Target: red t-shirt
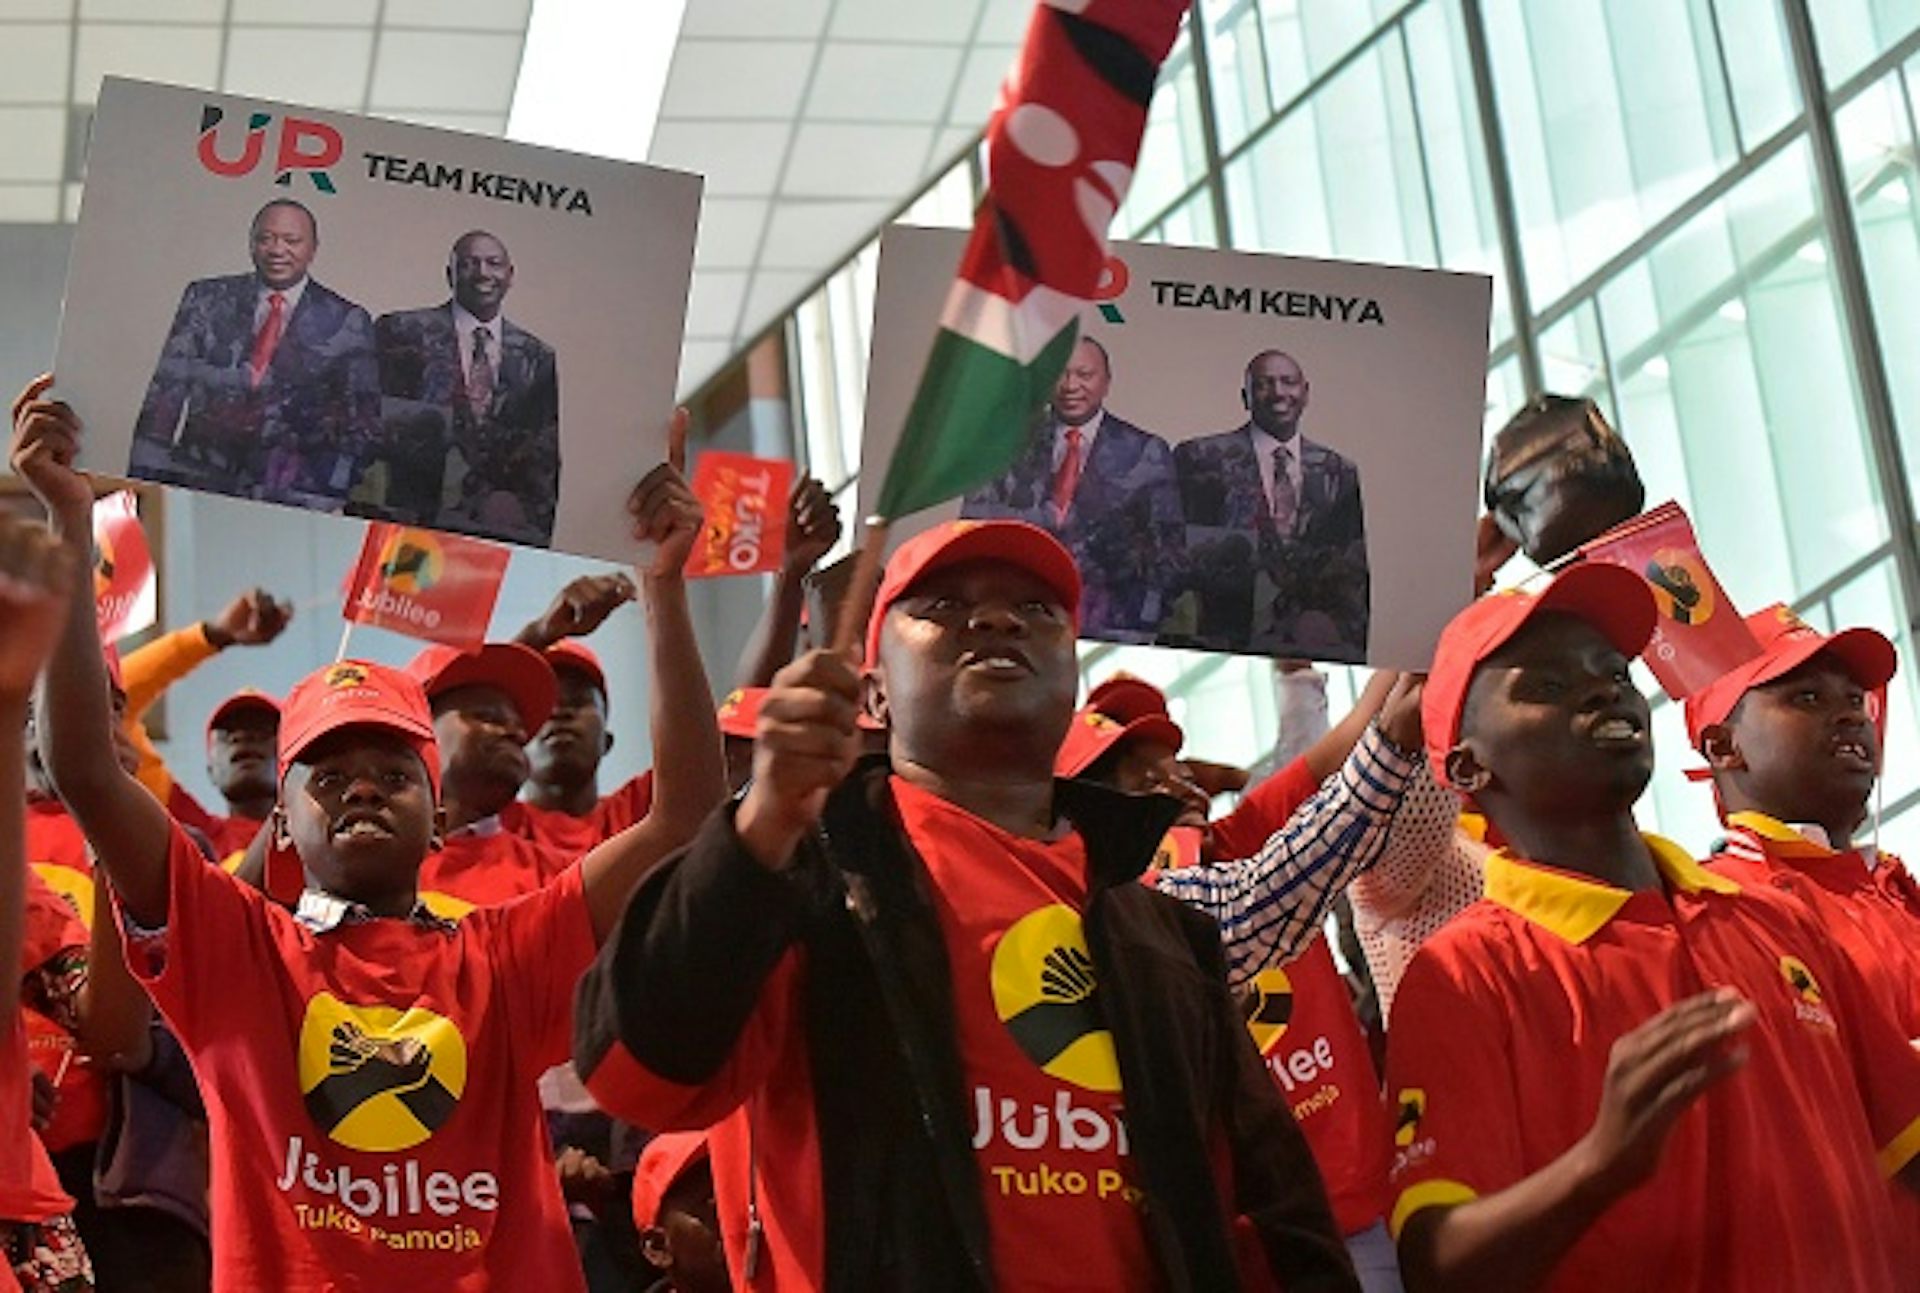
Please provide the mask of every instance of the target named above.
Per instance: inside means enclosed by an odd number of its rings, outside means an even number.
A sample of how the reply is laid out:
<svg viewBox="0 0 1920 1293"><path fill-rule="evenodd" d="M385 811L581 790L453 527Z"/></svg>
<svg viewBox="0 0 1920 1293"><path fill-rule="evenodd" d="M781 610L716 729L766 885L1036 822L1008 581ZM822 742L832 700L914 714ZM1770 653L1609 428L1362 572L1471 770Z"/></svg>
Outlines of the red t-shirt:
<svg viewBox="0 0 1920 1293"><path fill-rule="evenodd" d="M518 800L500 812L501 827L508 833L528 839L570 860L582 856L600 843L639 822L650 810L654 776L649 769L598 800L587 816L579 817Z"/></svg>
<svg viewBox="0 0 1920 1293"><path fill-rule="evenodd" d="M428 856L417 880L422 897L436 914L455 920L477 906L494 906L539 890L568 868L575 858L563 856L491 823L451 834L441 850Z"/></svg>
<svg viewBox="0 0 1920 1293"><path fill-rule="evenodd" d="M73 1210L73 1201L63 1190L39 1136L31 1128L31 1096L26 1040L19 1018L8 1027L0 1027L0 1222L41 1222Z"/></svg>
<svg viewBox="0 0 1920 1293"><path fill-rule="evenodd" d="M1920 1061L1848 961L1834 951L1796 903L1708 872L1667 841L1649 838L1669 891L1630 893L1581 876L1494 855L1486 863L1486 896L1430 939L1412 961L1399 990L1387 1071L1397 1111L1394 1232L1419 1209L1490 1195L1540 1170L1567 1151L1593 1125L1613 1042L1669 1005L1716 986L1734 987L1755 1005L1759 1018L1745 1036L1750 1061L1680 1116L1651 1181L1616 1201L1562 1259L1546 1287L1552 1290L1846 1289L1853 1293L1911 1287L1889 1260L1898 1243L1888 1177L1920 1151Z"/></svg>
<svg viewBox="0 0 1920 1293"><path fill-rule="evenodd" d="M895 776L891 783L906 833L928 867L951 970L958 1039L975 1126L974 1144L989 1224L994 1265L1008 1288L1143 1289L1157 1286L1156 1270L1136 1204L1123 1121L1123 1096L1113 1038L1098 1016L1096 983L1081 918L1087 895L1085 846L1077 832L1050 843L1019 838ZM1044 1278L1043 1270L1063 1273L1057 1282Z"/></svg>
<svg viewBox="0 0 1920 1293"><path fill-rule="evenodd" d="M577 870L525 901L477 911L453 927L399 919L349 920L322 934L211 865L177 827L171 844L169 927L155 939L128 936L129 960L193 1060L209 1114L214 1289L234 1293L269 1288L414 1289L578 1289L584 1287L535 1089L540 1072L568 1058L572 988L596 949Z"/></svg>
<svg viewBox="0 0 1920 1293"><path fill-rule="evenodd" d="M1257 974L1252 985L1258 996L1249 1019L1250 1030L1307 1140L1326 1185L1338 1225L1345 1235L1365 1230L1383 1217L1389 1203L1390 1138L1392 1131L1366 1036L1353 1009L1351 996L1323 938L1292 962ZM1303 758L1296 758L1250 791L1233 813L1209 825L1208 856L1224 860L1255 855L1320 788Z"/></svg>
<svg viewBox="0 0 1920 1293"><path fill-rule="evenodd" d="M1335 1217L1343 1234L1351 1235L1375 1225L1387 1211L1392 1129L1366 1038L1352 1007L1351 998L1323 937L1290 963L1257 973L1251 986L1258 995L1248 1022L1251 1033L1305 1136L1327 1186Z"/></svg>
<svg viewBox="0 0 1920 1293"><path fill-rule="evenodd" d="M1899 860L1887 854L1872 870L1857 851L1838 852L1806 839L1785 824L1760 814L1741 813L1731 818L1724 850L1707 861L1708 868L1746 885L1775 887L1802 900L1833 939L1851 957L1876 994L1892 1010L1910 1039L1920 1039L1920 888Z"/></svg>

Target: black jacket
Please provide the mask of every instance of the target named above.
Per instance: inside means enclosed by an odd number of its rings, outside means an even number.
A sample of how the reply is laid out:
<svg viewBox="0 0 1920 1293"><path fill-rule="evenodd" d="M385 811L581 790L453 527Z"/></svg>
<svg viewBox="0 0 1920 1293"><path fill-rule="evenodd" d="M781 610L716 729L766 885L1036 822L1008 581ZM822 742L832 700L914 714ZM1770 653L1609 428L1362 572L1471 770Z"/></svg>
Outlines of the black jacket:
<svg viewBox="0 0 1920 1293"><path fill-rule="evenodd" d="M865 761L830 797L819 834L782 874L757 866L738 841L729 807L643 885L578 990L575 1061L604 1106L644 1124L663 1110L644 1093L664 1082L695 1089L716 1081L761 1001L763 983L796 943L805 951L798 1005L820 1153L825 1269L810 1274L825 1289L990 1289L994 1282L945 949L924 866L900 828L883 757ZM1211 921L1137 882L1177 808L1169 798L1125 796L1084 782L1060 781L1055 802L1086 841L1090 875L1084 926L1121 1072L1128 1133L1147 1232L1167 1289L1213 1291L1240 1287L1229 1219L1247 1217L1280 1284L1290 1292L1358 1289L1307 1146L1254 1048L1226 987L1218 931ZM1231 1147L1235 1199L1220 1199L1209 1151L1222 1139ZM763 1178L784 1167L762 1152L756 1165ZM706 1105L695 1123L725 1113Z"/></svg>

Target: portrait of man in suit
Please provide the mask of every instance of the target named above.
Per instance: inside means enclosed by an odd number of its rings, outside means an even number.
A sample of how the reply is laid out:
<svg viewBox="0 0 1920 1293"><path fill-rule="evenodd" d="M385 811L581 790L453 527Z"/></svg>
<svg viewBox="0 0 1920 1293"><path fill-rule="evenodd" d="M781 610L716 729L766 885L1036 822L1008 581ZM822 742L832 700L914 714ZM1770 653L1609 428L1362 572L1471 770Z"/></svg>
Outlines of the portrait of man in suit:
<svg viewBox="0 0 1920 1293"><path fill-rule="evenodd" d="M1351 461L1300 432L1309 401L1309 382L1299 362L1284 352L1269 349L1253 357L1244 370L1241 398L1249 419L1236 429L1183 442L1174 449L1188 556L1188 589L1198 602L1196 646L1361 663L1367 656L1370 592L1360 474Z"/></svg>
<svg viewBox="0 0 1920 1293"><path fill-rule="evenodd" d="M321 241L311 210L292 199L276 199L259 208L248 230L252 273L191 281L182 296L136 420L128 473L140 478L243 497L338 511L353 487L358 464L379 430L378 376L370 314L309 275Z"/></svg>
<svg viewBox="0 0 1920 1293"><path fill-rule="evenodd" d="M1082 336L1057 383L1046 418L1038 425L1025 452L1003 476L963 499L963 518L1020 518L1050 531L1071 550L1082 572L1081 632L1110 640L1151 642L1170 598L1169 572L1177 569L1182 527L1172 453L1163 439L1124 420L1105 408L1113 377L1109 356L1097 339Z"/></svg>
<svg viewBox="0 0 1920 1293"><path fill-rule="evenodd" d="M385 314L376 323L382 434L348 510L354 514L542 547L551 544L561 468L556 357L552 348L505 316L503 307L514 280L514 264L503 241L489 232L474 229L454 241L445 270L452 297L440 305Z"/></svg>

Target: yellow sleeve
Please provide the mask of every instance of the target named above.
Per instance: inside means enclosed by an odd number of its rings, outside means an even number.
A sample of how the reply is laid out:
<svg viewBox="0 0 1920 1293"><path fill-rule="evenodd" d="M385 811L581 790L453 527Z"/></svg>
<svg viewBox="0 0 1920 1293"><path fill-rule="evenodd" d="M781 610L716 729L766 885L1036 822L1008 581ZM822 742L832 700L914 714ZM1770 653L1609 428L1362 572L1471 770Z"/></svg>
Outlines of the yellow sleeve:
<svg viewBox="0 0 1920 1293"><path fill-rule="evenodd" d="M135 777L163 804L167 804L174 784L170 773L150 739L142 717L168 688L219 652L208 640L202 622L190 626L162 635L122 658L123 681L128 699L125 728L140 758Z"/></svg>

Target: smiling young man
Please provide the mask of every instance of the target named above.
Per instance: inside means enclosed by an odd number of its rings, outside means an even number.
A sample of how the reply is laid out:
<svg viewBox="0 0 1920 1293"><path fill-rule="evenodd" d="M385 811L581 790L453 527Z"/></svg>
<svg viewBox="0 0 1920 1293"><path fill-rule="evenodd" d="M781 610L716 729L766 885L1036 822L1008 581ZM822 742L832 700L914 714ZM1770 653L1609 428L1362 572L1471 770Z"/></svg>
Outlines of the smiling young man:
<svg viewBox="0 0 1920 1293"><path fill-rule="evenodd" d="M1389 1043L1388 1090L1397 1105L1394 1223L1408 1288L1417 1290L1890 1290L1911 1286L1894 1264L1900 1238L1885 1176L1920 1185L1920 1061L1853 967L1790 899L1707 872L1671 843L1638 833L1631 810L1653 773L1648 707L1627 670L1652 634L1657 614L1645 581L1621 567L1576 565L1539 593L1486 596L1455 618L1441 636L1425 697L1425 733L1435 774L1472 799L1509 847L1486 861L1486 896L1427 941L1405 974Z"/></svg>
<svg viewBox="0 0 1920 1293"><path fill-rule="evenodd" d="M760 709L753 782L638 893L577 999L576 1063L606 1108L655 1128L709 1126L718 1209L730 1265L744 1286L765 1290L1029 1288L1356 1288L1308 1150L1259 1061L1227 990L1216 925L1137 882L1179 805L1053 777L1055 755L1074 713L1077 570L1059 542L1023 522L940 525L902 545L888 564L869 627L866 681L848 658L817 650L781 671ZM890 755L856 763L862 702L890 731Z"/></svg>
<svg viewBox="0 0 1920 1293"><path fill-rule="evenodd" d="M432 915L419 900L419 866L445 830L435 721L416 679L375 664L342 660L311 675L288 694L281 733L275 835L299 857L308 887L291 913L202 859L182 830L109 753L112 733L90 595L71 596L60 650L43 675L41 740L47 768L110 876L132 963L190 1055L209 1109L215 1291L352 1287L570 1289L582 1284L536 1094L537 1075L565 1058L573 983L615 920L637 878L688 837L724 795L720 751L680 573L702 518L680 475L685 416L675 421L673 462L644 479L630 500L637 536L656 545L644 578L656 702L652 728L661 778L651 815L523 901L477 911L455 925ZM44 398L44 378L17 401L11 463L47 508L56 538L79 560L90 542L91 482L74 468L81 428L68 406Z"/></svg>
<svg viewBox="0 0 1920 1293"><path fill-rule="evenodd" d="M1879 729L1870 711L1871 698L1892 680L1898 663L1893 643L1871 628L1851 628L1830 636L1820 634L1779 605L1747 617L1763 652L1687 699L1686 714L1692 744L1707 758L1710 775L1729 832L1707 866L1742 883L1771 885L1790 892L1807 904L1836 942L1851 955L1911 1039L1920 1039L1920 888L1901 860L1858 842L1880 769Z"/></svg>

